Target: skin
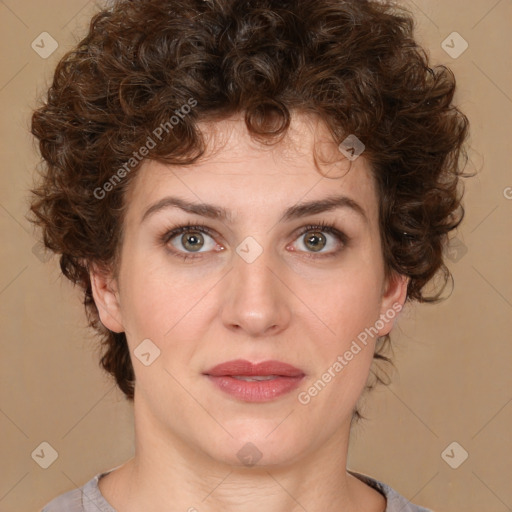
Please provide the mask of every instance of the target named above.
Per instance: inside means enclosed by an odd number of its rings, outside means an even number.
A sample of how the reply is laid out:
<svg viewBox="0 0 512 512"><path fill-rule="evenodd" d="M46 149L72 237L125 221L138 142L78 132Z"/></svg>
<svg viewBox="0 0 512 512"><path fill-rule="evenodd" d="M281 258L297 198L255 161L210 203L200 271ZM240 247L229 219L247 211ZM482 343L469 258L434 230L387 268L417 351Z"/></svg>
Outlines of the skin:
<svg viewBox="0 0 512 512"><path fill-rule="evenodd" d="M146 161L128 190L119 276L92 268L93 295L103 324L114 332L126 332L136 376L134 407L136 445L134 458L99 481L100 492L119 512L220 511L252 512L266 510L274 512L307 511L383 512L387 506L384 496L345 471L351 417L368 377L377 338L369 338L368 344L305 406L298 401L297 394L311 387L366 328L374 325L381 315L405 301L408 281L404 276L385 277L378 223L378 197L364 153L349 166L321 121L296 114L284 140L277 145L264 147L250 137L240 116L202 126L211 149L203 160L185 168ZM272 359L288 362L307 374L298 389L267 403L244 403L216 389L202 373L218 363L240 357L255 362ZM280 223L283 210L298 203L326 198L334 193L347 195L362 207L367 219L346 207ZM142 214L153 204L168 195L229 208L233 217L225 221L205 218L173 207L158 211L141 223ZM169 251L188 253L180 234L166 244L158 240L169 228L189 222L206 224L215 234L202 236L201 258L185 261ZM306 243L314 230L300 235L300 227L329 221L350 238L346 245L325 230L321 253L330 257L308 258L319 254ZM160 356L147 367L132 355L135 348L147 337L160 349ZM264 251L253 263L247 263L235 250L250 235ZM236 453L250 441L263 455L254 467L244 465ZM314 149L325 163L322 176L313 161ZM379 329L379 337L388 333L393 326L393 319Z"/></svg>

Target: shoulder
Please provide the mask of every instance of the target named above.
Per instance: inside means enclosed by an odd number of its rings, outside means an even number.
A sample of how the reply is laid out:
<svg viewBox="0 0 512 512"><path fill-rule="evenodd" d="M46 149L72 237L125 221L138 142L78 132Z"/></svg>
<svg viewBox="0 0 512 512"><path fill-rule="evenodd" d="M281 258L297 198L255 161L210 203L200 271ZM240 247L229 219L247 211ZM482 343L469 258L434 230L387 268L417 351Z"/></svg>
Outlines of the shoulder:
<svg viewBox="0 0 512 512"><path fill-rule="evenodd" d="M76 489L65 493L57 497L47 504L42 508L41 512L83 512L82 494L80 489Z"/></svg>
<svg viewBox="0 0 512 512"><path fill-rule="evenodd" d="M362 481L375 489L385 496L387 501L387 506L385 512L433 512L432 510L416 505L412 503L388 485L373 478L367 475L348 470L347 471L351 474Z"/></svg>
<svg viewBox="0 0 512 512"><path fill-rule="evenodd" d="M60 495L48 503L42 508L41 512L116 512L106 501L99 490L98 483L99 479L108 472L97 474L83 486Z"/></svg>

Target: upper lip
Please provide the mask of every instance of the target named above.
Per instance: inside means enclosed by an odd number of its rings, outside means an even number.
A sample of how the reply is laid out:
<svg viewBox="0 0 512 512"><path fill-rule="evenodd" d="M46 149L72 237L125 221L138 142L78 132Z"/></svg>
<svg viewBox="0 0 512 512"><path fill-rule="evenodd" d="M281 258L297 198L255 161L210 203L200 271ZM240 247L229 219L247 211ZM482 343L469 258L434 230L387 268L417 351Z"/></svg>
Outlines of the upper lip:
<svg viewBox="0 0 512 512"><path fill-rule="evenodd" d="M225 362L217 365L205 372L206 375L215 376L265 376L274 375L292 377L304 376L304 372L290 364L275 360L268 360L256 364L246 360L240 359Z"/></svg>

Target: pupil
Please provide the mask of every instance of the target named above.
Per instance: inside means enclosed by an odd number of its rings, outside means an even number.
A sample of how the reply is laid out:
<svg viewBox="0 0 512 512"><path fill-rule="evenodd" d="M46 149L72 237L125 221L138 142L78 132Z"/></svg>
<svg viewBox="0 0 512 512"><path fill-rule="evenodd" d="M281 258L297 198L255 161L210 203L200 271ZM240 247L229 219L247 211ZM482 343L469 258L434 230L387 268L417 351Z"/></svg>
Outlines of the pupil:
<svg viewBox="0 0 512 512"><path fill-rule="evenodd" d="M325 237L319 232L315 232L315 233L308 237L306 244L311 244L312 247L309 247L314 251L318 251L322 249L325 245Z"/></svg>
<svg viewBox="0 0 512 512"><path fill-rule="evenodd" d="M193 251L196 251L201 248L203 244L201 240L202 236L198 233L194 234L187 234L183 235L182 240L184 247ZM198 245L195 244L200 244Z"/></svg>

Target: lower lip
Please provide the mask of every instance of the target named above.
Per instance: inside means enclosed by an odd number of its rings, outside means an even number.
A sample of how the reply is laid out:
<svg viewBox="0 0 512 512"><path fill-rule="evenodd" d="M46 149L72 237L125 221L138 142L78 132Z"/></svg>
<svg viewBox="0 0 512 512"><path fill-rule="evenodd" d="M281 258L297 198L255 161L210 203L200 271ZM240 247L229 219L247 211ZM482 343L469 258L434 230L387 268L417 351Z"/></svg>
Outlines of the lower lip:
<svg viewBox="0 0 512 512"><path fill-rule="evenodd" d="M208 379L224 392L240 400L247 402L266 402L288 393L298 387L304 376L294 377L288 377L280 376L271 380L259 381L248 381L240 380L230 376L215 376L207 375Z"/></svg>

